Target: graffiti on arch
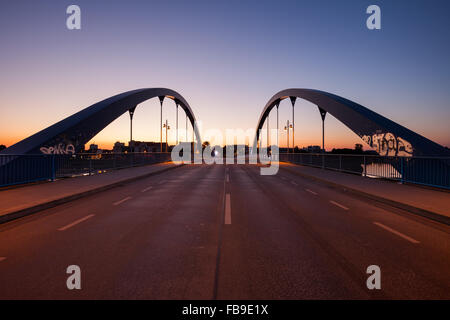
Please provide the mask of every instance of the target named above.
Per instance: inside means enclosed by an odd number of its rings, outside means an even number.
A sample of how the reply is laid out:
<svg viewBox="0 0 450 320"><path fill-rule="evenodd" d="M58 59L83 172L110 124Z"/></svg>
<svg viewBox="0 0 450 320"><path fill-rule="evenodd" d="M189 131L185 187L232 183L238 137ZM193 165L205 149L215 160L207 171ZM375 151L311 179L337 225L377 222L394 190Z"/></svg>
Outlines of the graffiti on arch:
<svg viewBox="0 0 450 320"><path fill-rule="evenodd" d="M44 154L74 154L75 152L75 148L73 144L71 143L66 144L64 143L59 143L53 146L44 146L40 148L40 151Z"/></svg>
<svg viewBox="0 0 450 320"><path fill-rule="evenodd" d="M411 157L413 154L413 148L411 143L400 137L395 136L393 133L376 133L371 136L367 135L362 136L362 140L377 151L377 153L383 156L402 156Z"/></svg>

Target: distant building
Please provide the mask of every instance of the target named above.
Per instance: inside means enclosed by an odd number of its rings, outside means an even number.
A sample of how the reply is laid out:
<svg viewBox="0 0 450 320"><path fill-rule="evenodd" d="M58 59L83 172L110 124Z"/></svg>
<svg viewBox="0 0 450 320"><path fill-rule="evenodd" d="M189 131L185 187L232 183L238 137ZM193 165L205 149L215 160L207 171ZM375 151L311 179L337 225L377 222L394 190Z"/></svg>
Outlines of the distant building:
<svg viewBox="0 0 450 320"><path fill-rule="evenodd" d="M311 153L321 153L322 149L320 146L315 145L313 146L309 146L305 148L303 148L306 152Z"/></svg>
<svg viewBox="0 0 450 320"><path fill-rule="evenodd" d="M102 150L97 147L99 146L95 144L91 144L88 150L87 149L87 153L95 154L99 154L102 153Z"/></svg>
<svg viewBox="0 0 450 320"><path fill-rule="evenodd" d="M141 153L150 152L160 152L161 148L161 144L158 142L154 142L134 141L130 141L128 147L128 151L131 152ZM164 141L162 144L162 151L165 152L166 148L166 144ZM170 153L171 149L171 146L168 146L168 150Z"/></svg>
<svg viewBox="0 0 450 320"><path fill-rule="evenodd" d="M373 150L369 150L365 151L363 149L363 145L358 143L357 142L354 149L346 148L338 148L340 149L334 148L332 149L331 153L338 154L377 154L377 152Z"/></svg>
<svg viewBox="0 0 450 320"><path fill-rule="evenodd" d="M118 141L116 142L115 143L113 147L113 153L125 153L123 152L127 151L127 146L126 148L125 143L122 143Z"/></svg>

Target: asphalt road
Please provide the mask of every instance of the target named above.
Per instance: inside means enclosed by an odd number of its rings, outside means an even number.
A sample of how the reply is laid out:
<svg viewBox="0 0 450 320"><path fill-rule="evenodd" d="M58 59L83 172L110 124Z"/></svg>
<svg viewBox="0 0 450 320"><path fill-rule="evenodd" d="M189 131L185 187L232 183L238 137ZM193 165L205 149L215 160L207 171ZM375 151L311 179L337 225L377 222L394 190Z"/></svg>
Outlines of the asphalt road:
<svg viewBox="0 0 450 320"><path fill-rule="evenodd" d="M65 204L0 226L0 299L373 299L450 299L450 228L403 211L355 197L296 175L282 168L276 176L260 176L258 167L253 165L188 165ZM66 267L77 264L81 269L81 290L68 290ZM381 290L369 290L366 285L368 265L379 265L381 272Z"/></svg>

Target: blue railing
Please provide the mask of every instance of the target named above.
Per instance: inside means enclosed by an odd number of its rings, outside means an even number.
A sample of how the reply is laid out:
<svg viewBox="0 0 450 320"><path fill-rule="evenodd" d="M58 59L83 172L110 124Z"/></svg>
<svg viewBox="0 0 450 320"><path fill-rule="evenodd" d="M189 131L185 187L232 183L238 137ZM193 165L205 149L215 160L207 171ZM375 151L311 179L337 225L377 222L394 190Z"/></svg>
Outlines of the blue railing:
<svg viewBox="0 0 450 320"><path fill-rule="evenodd" d="M450 189L450 157L411 157L389 156L367 155L321 154L305 153L279 153L279 160L299 164L361 175L366 177L381 178L403 182L418 184L447 189Z"/></svg>
<svg viewBox="0 0 450 320"><path fill-rule="evenodd" d="M91 175L101 173L112 170L130 167L152 164L169 161L171 160L170 153L111 153L95 154L81 153L79 154L54 154L10 155L0 155L0 187L29 183L40 181L52 181L59 178L71 177L83 175Z"/></svg>
<svg viewBox="0 0 450 320"><path fill-rule="evenodd" d="M163 162L171 160L170 153L117 153L89 154L83 153L81 154L70 154L6 155L0 155L0 187L41 181L54 180L60 178L95 174L117 169ZM357 174L363 176L387 179L442 188L450 189L450 157L403 157L368 155L349 155L327 154L297 153L279 153L279 160L299 164Z"/></svg>

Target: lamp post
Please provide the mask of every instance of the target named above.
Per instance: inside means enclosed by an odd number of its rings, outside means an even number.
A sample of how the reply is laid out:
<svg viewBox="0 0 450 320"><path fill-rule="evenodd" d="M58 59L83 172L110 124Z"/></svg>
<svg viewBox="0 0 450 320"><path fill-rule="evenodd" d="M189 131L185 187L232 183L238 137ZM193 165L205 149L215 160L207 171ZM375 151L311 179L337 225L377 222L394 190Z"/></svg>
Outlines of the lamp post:
<svg viewBox="0 0 450 320"><path fill-rule="evenodd" d="M166 142L165 151L167 154L168 150L167 148L168 144L168 130L170 130L170 127L168 123L168 122L167 118L164 124L163 123L163 128L165 128L166 132Z"/></svg>
<svg viewBox="0 0 450 320"><path fill-rule="evenodd" d="M279 107L279 103L277 103L276 107L277 111L276 109L277 113L277 145L279 148L279 109L278 111Z"/></svg>
<svg viewBox="0 0 450 320"><path fill-rule="evenodd" d="M178 104L176 101L176 145L178 145Z"/></svg>
<svg viewBox="0 0 450 320"><path fill-rule="evenodd" d="M133 129L133 117L135 110L136 107L132 107L134 108L129 109L130 122L130 145L133 139L132 133Z"/></svg>
<svg viewBox="0 0 450 320"><path fill-rule="evenodd" d="M284 128L285 131L287 131L287 154L289 151L289 130L293 128L292 124L289 123L289 120L287 120L287 123L285 127Z"/></svg>
<svg viewBox="0 0 450 320"><path fill-rule="evenodd" d="M322 122L322 150L323 154L325 152L324 135L324 123L327 112L323 109L319 107L318 108L321 116Z"/></svg>

